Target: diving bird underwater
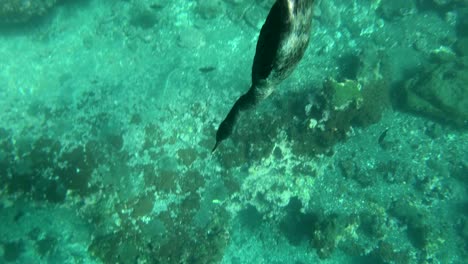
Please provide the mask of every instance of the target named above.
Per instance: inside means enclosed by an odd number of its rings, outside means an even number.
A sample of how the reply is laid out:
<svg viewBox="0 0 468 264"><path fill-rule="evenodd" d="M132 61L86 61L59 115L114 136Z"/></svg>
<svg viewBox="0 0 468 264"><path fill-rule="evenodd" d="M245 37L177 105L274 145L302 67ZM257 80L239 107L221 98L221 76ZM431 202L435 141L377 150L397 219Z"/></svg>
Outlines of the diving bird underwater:
<svg viewBox="0 0 468 264"><path fill-rule="evenodd" d="M312 16L312 12L314 0L276 0L270 11L264 24L261 29L256 48L252 69L252 83L248 92L239 97L226 117L219 126L216 135L216 143L212 150L213 153L221 142L229 137L232 133L240 112L252 108L258 103L269 96L274 90L277 85L291 74L303 56L309 42Z"/></svg>

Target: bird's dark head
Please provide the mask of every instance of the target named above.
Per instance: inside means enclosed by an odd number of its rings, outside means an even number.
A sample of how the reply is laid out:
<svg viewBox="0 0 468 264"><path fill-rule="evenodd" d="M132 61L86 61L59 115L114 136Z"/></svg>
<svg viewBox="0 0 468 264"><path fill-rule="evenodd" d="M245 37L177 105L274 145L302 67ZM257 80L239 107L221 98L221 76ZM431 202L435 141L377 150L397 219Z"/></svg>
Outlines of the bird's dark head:
<svg viewBox="0 0 468 264"><path fill-rule="evenodd" d="M233 127L231 120L227 119L220 124L220 125L217 131L216 136L216 141L215 145L212 150L212 152L214 152L221 142L228 138L232 133Z"/></svg>

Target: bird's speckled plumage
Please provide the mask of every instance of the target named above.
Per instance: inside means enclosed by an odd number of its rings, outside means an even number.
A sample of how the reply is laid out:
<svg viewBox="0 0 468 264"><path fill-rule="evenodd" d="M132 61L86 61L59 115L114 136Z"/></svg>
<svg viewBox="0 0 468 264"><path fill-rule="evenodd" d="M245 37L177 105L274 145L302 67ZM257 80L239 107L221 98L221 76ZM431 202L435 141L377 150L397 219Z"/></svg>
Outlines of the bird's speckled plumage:
<svg viewBox="0 0 468 264"><path fill-rule="evenodd" d="M277 85L291 74L303 56L309 42L312 14L312 7L315 0L277 0L271 9L265 22L260 32L252 68L252 85L247 93L243 95L237 100L224 120L219 126L216 137L216 143L213 149L213 152L220 143L231 135L240 111L247 110L272 93Z"/></svg>

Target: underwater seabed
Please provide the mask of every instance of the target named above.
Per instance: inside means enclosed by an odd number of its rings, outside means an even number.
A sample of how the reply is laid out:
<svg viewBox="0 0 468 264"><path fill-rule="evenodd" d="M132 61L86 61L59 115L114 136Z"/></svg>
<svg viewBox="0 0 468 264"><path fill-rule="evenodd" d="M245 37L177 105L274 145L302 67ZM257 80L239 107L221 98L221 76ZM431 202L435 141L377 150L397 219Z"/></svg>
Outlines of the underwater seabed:
<svg viewBox="0 0 468 264"><path fill-rule="evenodd" d="M365 1L316 1L310 46L294 74L256 109L242 114L233 136L212 153L216 128L237 97L247 90L256 38L273 0L121 1L82 0L69 3L65 1L4 1L0 5L0 236L0 263L293 263L463 263L468 257L468 150L468 85L468 42L466 0Z"/></svg>

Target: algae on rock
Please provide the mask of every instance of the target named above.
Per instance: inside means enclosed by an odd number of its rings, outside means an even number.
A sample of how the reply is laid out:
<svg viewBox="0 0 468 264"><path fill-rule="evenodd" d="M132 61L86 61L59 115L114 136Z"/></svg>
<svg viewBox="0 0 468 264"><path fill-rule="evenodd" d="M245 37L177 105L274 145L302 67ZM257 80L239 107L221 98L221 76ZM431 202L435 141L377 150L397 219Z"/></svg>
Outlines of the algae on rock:
<svg viewBox="0 0 468 264"><path fill-rule="evenodd" d="M361 85L358 81L354 80L346 80L343 82L338 82L334 79L330 79L325 82L324 87L326 93L330 95L331 103L334 110L342 110L347 108L352 103L356 103L357 107L362 103L363 99L361 91Z"/></svg>

